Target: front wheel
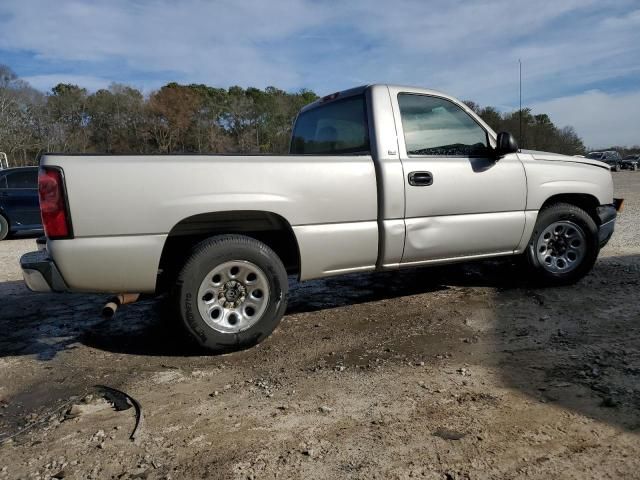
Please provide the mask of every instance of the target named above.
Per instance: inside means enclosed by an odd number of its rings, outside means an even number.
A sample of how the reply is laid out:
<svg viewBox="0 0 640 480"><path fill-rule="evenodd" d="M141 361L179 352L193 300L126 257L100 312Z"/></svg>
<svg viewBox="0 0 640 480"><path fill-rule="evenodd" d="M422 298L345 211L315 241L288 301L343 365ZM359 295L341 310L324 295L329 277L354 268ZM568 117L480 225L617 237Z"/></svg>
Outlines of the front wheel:
<svg viewBox="0 0 640 480"><path fill-rule="evenodd" d="M240 235L223 235L210 238L197 245L181 271L176 286L176 299L179 303L179 314L186 328L200 345L216 353L248 347L259 343L272 333L282 318L287 304L288 280L286 271L278 256L267 245L252 238Z"/></svg>
<svg viewBox="0 0 640 480"><path fill-rule="evenodd" d="M593 266L599 253L598 228L595 222L587 212L572 204L558 203L542 210L539 214L531 239L528 246L527 259L538 279L547 284L558 285L574 283L587 274Z"/></svg>

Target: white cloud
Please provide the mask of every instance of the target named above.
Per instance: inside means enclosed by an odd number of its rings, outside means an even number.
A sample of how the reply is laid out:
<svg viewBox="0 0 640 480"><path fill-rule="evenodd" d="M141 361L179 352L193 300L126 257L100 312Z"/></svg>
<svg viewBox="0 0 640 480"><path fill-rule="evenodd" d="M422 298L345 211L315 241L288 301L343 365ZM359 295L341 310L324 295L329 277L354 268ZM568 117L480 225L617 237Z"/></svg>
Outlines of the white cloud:
<svg viewBox="0 0 640 480"><path fill-rule="evenodd" d="M257 0L245 2L208 2L200 0L173 2L154 0L143 2L130 2L126 0L99 3L74 0L62 0L54 2L47 0L24 1L7 0L0 7L0 17L4 12L4 21L0 26L0 49L34 52L39 59L46 61L85 62L86 68L103 61L119 61L129 69L145 72L173 72L177 80L229 85L250 83L266 86L264 79L277 85L292 86L300 81L291 65L281 65L276 56L266 46L269 42L284 38L290 34L321 23L324 17L317 9L303 0L284 1L277 5Z"/></svg>
<svg viewBox="0 0 640 480"><path fill-rule="evenodd" d="M533 106L534 112L543 112L549 114L554 123L561 125L573 125L578 134L585 139L587 146L593 149L604 148L616 145L640 145L640 91L622 94L608 94L601 91L594 90L577 95L559 98L539 103Z"/></svg>
<svg viewBox="0 0 640 480"><path fill-rule="evenodd" d="M107 88L112 82L111 80L94 76L84 75L62 74L46 74L29 76L22 78L25 80L33 87L42 91L49 91L51 88L60 83L66 83L78 85L91 91L95 91L103 88Z"/></svg>
<svg viewBox="0 0 640 480"><path fill-rule="evenodd" d="M496 103L508 88L513 89L517 57L524 59L528 82L545 84L536 92L541 96L554 89L551 79L581 83L585 77L595 81L615 74L615 67L628 67L629 52L640 56L640 10L633 10L633 0L561 0L549 3L524 0L495 0L488 2L397 0L391 9L385 0L357 0L342 3L301 0L261 1L220 1L186 0L180 2L115 0L108 2L69 0L3 0L0 10L0 49L31 52L46 61L85 62L88 69L94 63L117 60L136 71L173 75L175 80L202 82L221 85L246 84L332 89L352 78L368 82L379 79L446 88L456 93ZM593 20L587 16L596 7L601 14ZM373 45L368 53L360 48L363 44ZM628 11L617 13L615 9L626 6Z"/></svg>

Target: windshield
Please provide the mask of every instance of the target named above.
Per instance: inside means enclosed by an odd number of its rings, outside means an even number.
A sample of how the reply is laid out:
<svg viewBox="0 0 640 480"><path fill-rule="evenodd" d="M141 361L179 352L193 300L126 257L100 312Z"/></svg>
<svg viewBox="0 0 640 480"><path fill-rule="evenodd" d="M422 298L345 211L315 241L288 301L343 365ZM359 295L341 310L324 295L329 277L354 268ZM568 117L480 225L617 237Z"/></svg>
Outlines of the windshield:
<svg viewBox="0 0 640 480"><path fill-rule="evenodd" d="M326 154L365 153L370 152L368 128L364 95L356 95L308 110L300 114L296 121L292 138L291 149L291 154Z"/></svg>

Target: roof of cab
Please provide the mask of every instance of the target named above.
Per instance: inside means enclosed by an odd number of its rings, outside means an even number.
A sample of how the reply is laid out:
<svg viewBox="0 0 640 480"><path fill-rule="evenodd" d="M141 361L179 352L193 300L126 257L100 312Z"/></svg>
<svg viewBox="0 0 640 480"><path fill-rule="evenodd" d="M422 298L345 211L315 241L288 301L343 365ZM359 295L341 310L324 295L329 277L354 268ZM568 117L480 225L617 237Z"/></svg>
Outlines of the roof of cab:
<svg viewBox="0 0 640 480"><path fill-rule="evenodd" d="M332 93L333 94L326 95L311 103L303 107L300 111L301 113L319 106L328 103L341 99L346 98L364 93L367 89L372 88L381 87L398 90L405 90L409 92L443 97L448 99L455 100L455 98L442 92L435 90L412 86L395 84L368 84Z"/></svg>
<svg viewBox="0 0 640 480"><path fill-rule="evenodd" d="M300 111L301 113L314 108L323 104L329 103L336 100L345 98L361 94L365 92L369 85L364 85L356 87L332 93L333 94L326 95L311 103L304 106Z"/></svg>

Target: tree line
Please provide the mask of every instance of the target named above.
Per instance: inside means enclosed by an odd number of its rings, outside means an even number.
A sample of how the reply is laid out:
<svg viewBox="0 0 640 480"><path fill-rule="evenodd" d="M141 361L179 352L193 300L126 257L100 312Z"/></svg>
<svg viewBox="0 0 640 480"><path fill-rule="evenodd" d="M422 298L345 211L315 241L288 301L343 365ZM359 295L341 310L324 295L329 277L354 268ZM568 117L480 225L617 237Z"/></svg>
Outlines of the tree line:
<svg viewBox="0 0 640 480"><path fill-rule="evenodd" d="M491 106L481 107L473 101L464 102L497 132L506 131L511 132L517 140L520 148L572 155L584 154L586 149L582 140L571 126L559 127L555 125L547 114L532 114L531 109L525 108L511 112L504 113Z"/></svg>
<svg viewBox="0 0 640 480"><path fill-rule="evenodd" d="M264 89L233 87L226 89L197 84L185 85L169 83L146 97L139 89L117 83L92 93L77 85L58 84L47 94L41 93L16 76L9 67L0 65L0 150L7 153L13 166L35 164L37 155L42 152L111 153L134 153L138 154L215 152L222 153L282 153L288 150L292 122L300 108L318 98L316 94L307 90L291 93L272 87Z"/></svg>
<svg viewBox="0 0 640 480"><path fill-rule="evenodd" d="M288 151L292 123L299 108L319 98L312 90L289 92L273 87L263 89L234 87L226 89L199 84L184 85L170 83L146 96L139 89L117 83L92 93L77 85L59 83L46 95L19 78L8 66L0 65L0 150L7 153L13 166L34 164L40 152L113 153L284 153ZM481 107L473 102L465 102L496 131L511 131L521 147L570 154L582 154L585 150L584 144L572 127L558 128L546 114L533 115L528 108L522 111L522 138L520 138L520 112L503 113L492 107Z"/></svg>

